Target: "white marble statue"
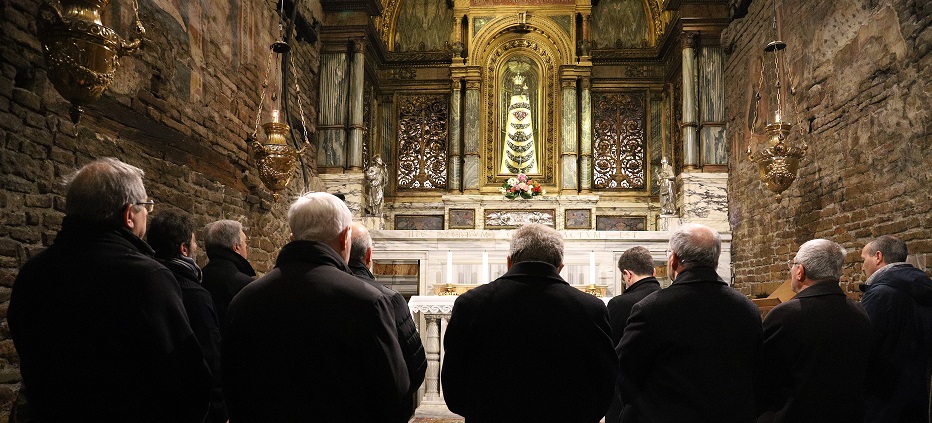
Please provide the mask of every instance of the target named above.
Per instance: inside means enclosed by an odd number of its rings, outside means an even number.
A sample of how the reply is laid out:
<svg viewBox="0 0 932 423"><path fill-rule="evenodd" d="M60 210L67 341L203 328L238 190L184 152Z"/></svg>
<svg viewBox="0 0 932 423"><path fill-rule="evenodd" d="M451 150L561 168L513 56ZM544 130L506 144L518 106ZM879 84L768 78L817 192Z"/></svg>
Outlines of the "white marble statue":
<svg viewBox="0 0 932 423"><path fill-rule="evenodd" d="M381 215L384 198L384 189L388 181L388 177L387 168L380 156L375 156L371 161L370 165L365 171L365 177L369 188L368 197L370 214L376 216Z"/></svg>
<svg viewBox="0 0 932 423"><path fill-rule="evenodd" d="M676 215L675 179L674 169L665 156L661 159L661 165L659 170L655 170L656 179L659 184L660 188L661 216L672 216Z"/></svg>

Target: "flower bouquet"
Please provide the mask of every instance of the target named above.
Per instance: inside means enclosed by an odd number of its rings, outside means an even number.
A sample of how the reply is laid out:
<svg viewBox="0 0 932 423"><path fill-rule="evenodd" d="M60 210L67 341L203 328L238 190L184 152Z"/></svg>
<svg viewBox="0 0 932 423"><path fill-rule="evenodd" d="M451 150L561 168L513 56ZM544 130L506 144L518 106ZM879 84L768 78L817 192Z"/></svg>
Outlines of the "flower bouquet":
<svg viewBox="0 0 932 423"><path fill-rule="evenodd" d="M519 174L515 177L508 178L502 185L499 190L507 198L512 200L518 198L530 199L534 196L538 196L545 193L540 184L530 179L524 174Z"/></svg>

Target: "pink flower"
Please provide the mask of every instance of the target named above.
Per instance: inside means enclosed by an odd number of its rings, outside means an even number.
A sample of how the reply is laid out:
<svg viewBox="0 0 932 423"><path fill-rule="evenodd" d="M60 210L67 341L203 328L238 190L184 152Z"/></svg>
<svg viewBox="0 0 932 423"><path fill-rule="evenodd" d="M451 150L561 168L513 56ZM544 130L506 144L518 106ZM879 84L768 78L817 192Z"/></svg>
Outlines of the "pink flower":
<svg viewBox="0 0 932 423"><path fill-rule="evenodd" d="M528 180L527 176L524 174L519 174L518 173L517 178L519 182L524 182Z"/></svg>

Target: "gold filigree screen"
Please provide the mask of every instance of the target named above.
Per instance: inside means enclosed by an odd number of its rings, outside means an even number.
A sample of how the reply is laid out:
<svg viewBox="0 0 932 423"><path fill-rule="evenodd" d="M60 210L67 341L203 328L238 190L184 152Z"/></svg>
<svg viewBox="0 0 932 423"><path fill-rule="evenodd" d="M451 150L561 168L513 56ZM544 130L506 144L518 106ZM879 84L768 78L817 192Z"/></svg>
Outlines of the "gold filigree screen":
<svg viewBox="0 0 932 423"><path fill-rule="evenodd" d="M449 99L447 94L435 94L433 95L399 95L398 136L398 165L397 188L402 189L428 189L447 188L447 158Z"/></svg>
<svg viewBox="0 0 932 423"><path fill-rule="evenodd" d="M646 139L645 128L646 114L645 97L643 93L631 93L616 92L612 93L592 93L593 127L593 184L596 189L644 189L646 185Z"/></svg>

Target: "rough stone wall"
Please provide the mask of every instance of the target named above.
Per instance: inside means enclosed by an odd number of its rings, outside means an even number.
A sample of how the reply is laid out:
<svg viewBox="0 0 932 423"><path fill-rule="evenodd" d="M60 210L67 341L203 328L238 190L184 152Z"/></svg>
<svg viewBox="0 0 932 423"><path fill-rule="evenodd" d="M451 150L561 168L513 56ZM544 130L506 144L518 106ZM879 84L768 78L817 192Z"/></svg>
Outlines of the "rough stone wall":
<svg viewBox="0 0 932 423"><path fill-rule="evenodd" d="M932 96L932 3L907 0L853 1L784 1L778 9L790 64L791 82L807 134L808 154L802 161L797 179L780 202L758 181L756 166L745 157L748 144L747 116L752 86L758 82L753 63L771 37L772 2L759 0L751 2L747 16L730 24L722 39L730 54L726 60L727 114L732 152L729 187L730 218L733 234L732 253L737 286L747 294L767 293L787 277L786 259L792 258L801 243L814 238L827 238L840 243L848 250L842 283L852 294L865 278L861 270L860 249L873 237L888 234L900 236L908 243L911 262L932 273L932 172L931 125Z"/></svg>
<svg viewBox="0 0 932 423"><path fill-rule="evenodd" d="M62 178L96 157L113 156L143 169L146 173L146 187L158 210L174 206L192 214L200 226L218 219L239 219L248 229L251 262L261 274L271 269L277 251L287 240L289 232L285 218L289 198L304 190L301 171L279 201L274 200L259 181L244 140L254 125L261 81L266 69L268 47L278 32L274 4L264 0L193 2L150 1L140 2L140 15L147 30L146 44L138 55L121 59L121 67L111 88L99 102L89 107L76 129L68 119L68 106L46 78L45 64L36 35L35 15L42 0L0 0L0 212L0 318L4 318L0 330L0 421L5 421L19 389L18 359L5 320L11 289L19 267L30 257L53 242L63 216ZM308 124L312 129L316 119L317 55L319 44L298 43L295 52ZM131 1L115 1L104 13L104 23L127 36L132 18ZM322 20L319 1L301 2L306 21ZM314 160L307 160L309 177L315 176ZM202 250L197 260L203 265L207 258Z"/></svg>

